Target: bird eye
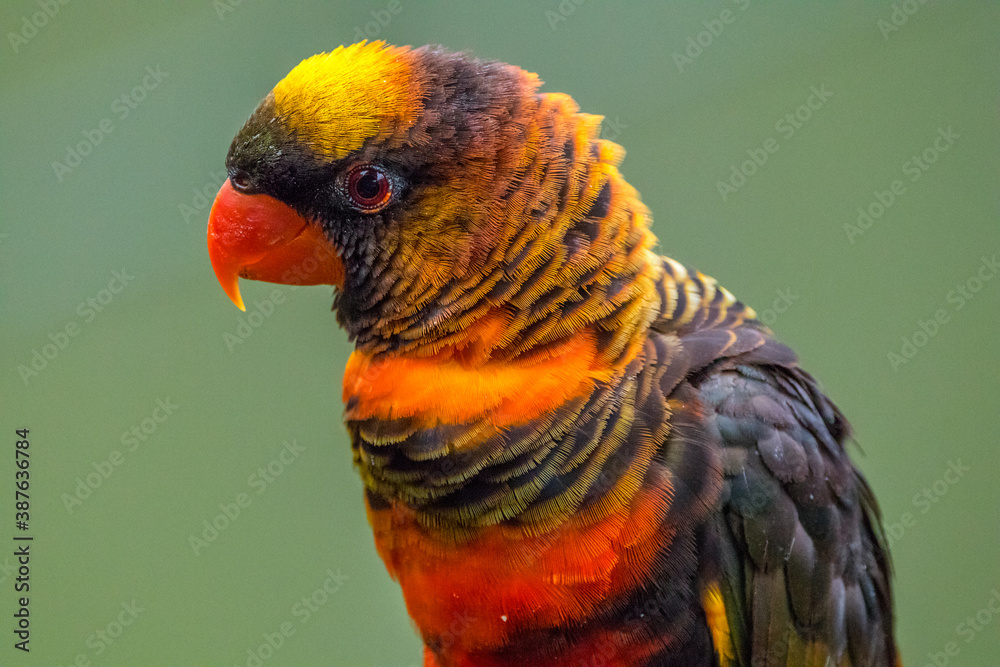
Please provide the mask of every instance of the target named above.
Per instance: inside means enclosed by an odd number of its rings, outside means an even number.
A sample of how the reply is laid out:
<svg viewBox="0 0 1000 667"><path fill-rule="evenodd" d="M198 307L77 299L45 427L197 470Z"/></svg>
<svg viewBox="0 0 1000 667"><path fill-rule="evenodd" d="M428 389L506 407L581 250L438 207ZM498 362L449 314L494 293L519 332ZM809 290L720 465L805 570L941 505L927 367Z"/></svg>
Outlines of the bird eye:
<svg viewBox="0 0 1000 667"><path fill-rule="evenodd" d="M355 208L366 213L372 213L382 210L389 202L393 193L392 183L387 174L379 168L369 164L362 164L351 169L346 176L345 183L346 194L350 204Z"/></svg>
<svg viewBox="0 0 1000 667"><path fill-rule="evenodd" d="M242 170L238 170L230 175L230 181L233 187L238 191L245 191L249 189L251 185L251 179L248 173Z"/></svg>

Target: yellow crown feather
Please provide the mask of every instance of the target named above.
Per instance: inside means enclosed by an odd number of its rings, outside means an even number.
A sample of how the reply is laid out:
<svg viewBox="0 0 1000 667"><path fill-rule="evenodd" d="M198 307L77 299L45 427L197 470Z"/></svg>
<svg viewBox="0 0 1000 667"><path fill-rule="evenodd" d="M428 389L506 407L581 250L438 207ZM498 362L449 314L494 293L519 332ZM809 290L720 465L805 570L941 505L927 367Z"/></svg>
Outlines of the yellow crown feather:
<svg viewBox="0 0 1000 667"><path fill-rule="evenodd" d="M422 84L413 66L413 55L408 47L387 46L384 41L362 42L310 57L294 68L273 90L276 114L298 138L318 152L340 160L372 137L384 138L411 126L421 110Z"/></svg>

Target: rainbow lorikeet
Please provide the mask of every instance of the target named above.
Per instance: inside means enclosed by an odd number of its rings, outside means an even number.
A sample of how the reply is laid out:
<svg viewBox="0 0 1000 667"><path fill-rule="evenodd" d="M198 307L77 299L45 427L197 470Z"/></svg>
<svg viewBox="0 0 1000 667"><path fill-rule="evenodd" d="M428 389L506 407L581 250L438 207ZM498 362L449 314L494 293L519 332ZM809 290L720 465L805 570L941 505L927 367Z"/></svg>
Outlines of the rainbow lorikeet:
<svg viewBox="0 0 1000 667"><path fill-rule="evenodd" d="M413 49L364 42L306 59L276 85L237 133L226 159L229 178L218 194L209 219L208 242L213 268L227 294L242 308L237 277L291 284L334 284L336 317L355 345L342 383L347 424L378 552L402 593L425 645L426 665L587 665L857 666L897 664L889 561L873 493L844 450L851 430L844 416L749 308L710 278L656 253L649 212L618 170L622 148L599 137L601 117L581 113L566 94L538 93L539 78L518 68L432 47Z"/></svg>

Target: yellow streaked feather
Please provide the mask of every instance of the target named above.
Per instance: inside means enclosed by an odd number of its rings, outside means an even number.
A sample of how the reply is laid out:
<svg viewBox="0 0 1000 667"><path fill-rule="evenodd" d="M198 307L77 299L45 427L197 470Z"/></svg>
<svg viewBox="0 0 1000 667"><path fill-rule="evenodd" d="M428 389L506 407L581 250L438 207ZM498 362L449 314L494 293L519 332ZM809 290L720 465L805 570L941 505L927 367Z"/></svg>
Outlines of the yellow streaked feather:
<svg viewBox="0 0 1000 667"><path fill-rule="evenodd" d="M734 667L736 663L735 651L733 645L724 602L718 584L713 582L702 592L702 604L711 633L716 652L719 658L721 667Z"/></svg>

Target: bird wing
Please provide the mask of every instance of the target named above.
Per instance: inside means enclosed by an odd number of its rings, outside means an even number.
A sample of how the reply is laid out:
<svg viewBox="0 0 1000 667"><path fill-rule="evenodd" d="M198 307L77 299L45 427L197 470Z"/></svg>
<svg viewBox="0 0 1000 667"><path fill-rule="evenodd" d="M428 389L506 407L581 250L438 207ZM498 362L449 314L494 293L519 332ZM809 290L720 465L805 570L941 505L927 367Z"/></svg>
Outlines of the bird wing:
<svg viewBox="0 0 1000 667"><path fill-rule="evenodd" d="M892 636L890 567L875 499L863 476L852 465L843 446L851 431L843 415L819 390L814 379L798 367L794 352L773 340L765 328L752 321L727 330L700 330L680 337L690 356L714 360L687 377L700 397L709 436L721 445L724 477L720 512L715 515L706 537L709 549L718 556L702 575L707 596L706 613L723 663L744 667L853 665L894 665L897 655ZM723 626L722 639L731 645L720 649L719 623ZM724 610L724 619L711 618Z"/></svg>

